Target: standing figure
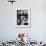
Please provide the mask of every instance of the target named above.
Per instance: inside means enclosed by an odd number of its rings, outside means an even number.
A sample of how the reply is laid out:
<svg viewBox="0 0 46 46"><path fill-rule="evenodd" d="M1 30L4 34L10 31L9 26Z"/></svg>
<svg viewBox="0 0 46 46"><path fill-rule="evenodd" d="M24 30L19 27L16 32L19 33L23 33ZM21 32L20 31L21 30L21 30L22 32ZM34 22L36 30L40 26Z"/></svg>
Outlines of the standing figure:
<svg viewBox="0 0 46 46"><path fill-rule="evenodd" d="M24 33L20 33L18 36L20 39L20 43L19 41L20 45L21 46L25 45L24 40L25 33L24 35Z"/></svg>

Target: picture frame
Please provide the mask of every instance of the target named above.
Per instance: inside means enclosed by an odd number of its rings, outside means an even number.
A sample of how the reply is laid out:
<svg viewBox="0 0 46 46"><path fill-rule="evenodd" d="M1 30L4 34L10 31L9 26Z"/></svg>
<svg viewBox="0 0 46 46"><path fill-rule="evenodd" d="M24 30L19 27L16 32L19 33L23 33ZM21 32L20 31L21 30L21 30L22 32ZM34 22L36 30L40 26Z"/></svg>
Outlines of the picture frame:
<svg viewBox="0 0 46 46"><path fill-rule="evenodd" d="M16 10L16 27L19 28L27 28L31 27L31 8L19 8L17 9Z"/></svg>

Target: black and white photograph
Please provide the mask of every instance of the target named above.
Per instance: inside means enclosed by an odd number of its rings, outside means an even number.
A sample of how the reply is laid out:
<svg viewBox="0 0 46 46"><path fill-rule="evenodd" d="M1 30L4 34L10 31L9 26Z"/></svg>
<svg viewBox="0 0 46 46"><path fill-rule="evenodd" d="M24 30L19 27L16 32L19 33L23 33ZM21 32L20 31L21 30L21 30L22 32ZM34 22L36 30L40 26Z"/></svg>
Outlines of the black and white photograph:
<svg viewBox="0 0 46 46"><path fill-rule="evenodd" d="M31 14L30 16L30 10L28 9L17 9L17 27L30 27L30 18Z"/></svg>

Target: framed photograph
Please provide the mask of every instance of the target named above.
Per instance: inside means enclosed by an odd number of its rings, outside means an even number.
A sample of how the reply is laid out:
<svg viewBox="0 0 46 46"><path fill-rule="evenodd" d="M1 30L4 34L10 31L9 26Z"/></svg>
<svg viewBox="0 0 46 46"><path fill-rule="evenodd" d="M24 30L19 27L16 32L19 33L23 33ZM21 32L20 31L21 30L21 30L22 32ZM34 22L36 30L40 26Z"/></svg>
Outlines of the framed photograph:
<svg viewBox="0 0 46 46"><path fill-rule="evenodd" d="M16 27L22 27L20 28L27 27L31 27L31 9L27 8L20 8L16 10L16 16L17 14L16 19Z"/></svg>

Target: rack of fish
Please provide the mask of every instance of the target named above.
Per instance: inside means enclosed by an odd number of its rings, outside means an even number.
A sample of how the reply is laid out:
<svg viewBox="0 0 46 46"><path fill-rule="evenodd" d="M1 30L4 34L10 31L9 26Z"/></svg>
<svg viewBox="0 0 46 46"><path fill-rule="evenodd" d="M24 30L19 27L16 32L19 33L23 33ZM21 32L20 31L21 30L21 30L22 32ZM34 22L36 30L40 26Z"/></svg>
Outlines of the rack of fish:
<svg viewBox="0 0 46 46"><path fill-rule="evenodd" d="M22 46L46 46L46 43L41 42L43 41L39 42L35 41L37 40L32 40L29 42L21 42L23 45ZM20 40L14 41L16 40L11 40L9 41L8 41L0 43L0 46L21 46L20 43Z"/></svg>

